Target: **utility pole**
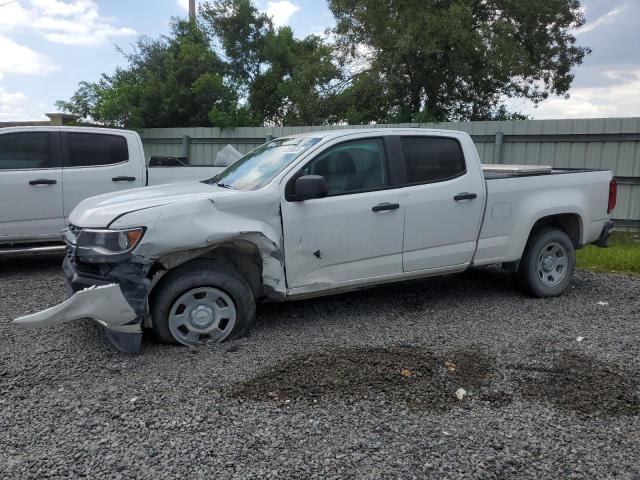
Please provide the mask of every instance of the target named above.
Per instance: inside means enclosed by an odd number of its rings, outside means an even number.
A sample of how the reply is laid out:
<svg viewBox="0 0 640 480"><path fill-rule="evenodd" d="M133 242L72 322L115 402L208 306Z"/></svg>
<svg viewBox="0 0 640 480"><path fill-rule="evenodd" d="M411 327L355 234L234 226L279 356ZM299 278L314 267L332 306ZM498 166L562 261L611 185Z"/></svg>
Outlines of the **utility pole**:
<svg viewBox="0 0 640 480"><path fill-rule="evenodd" d="M196 0L189 0L189 17L190 21L195 21L196 17Z"/></svg>

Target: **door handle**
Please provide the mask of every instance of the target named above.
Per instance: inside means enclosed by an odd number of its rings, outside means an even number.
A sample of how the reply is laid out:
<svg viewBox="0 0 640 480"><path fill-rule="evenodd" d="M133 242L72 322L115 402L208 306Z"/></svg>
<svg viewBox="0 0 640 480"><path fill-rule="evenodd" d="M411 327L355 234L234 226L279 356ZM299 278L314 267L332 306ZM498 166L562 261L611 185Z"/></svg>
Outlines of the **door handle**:
<svg viewBox="0 0 640 480"><path fill-rule="evenodd" d="M57 181L56 180L48 179L35 179L37 180L33 180L29 181L29 185L36 186L49 185L53 185L57 183Z"/></svg>
<svg viewBox="0 0 640 480"><path fill-rule="evenodd" d="M113 177L112 180L114 182L132 182L136 180L136 178L135 177L125 176L116 176L118 177Z"/></svg>
<svg viewBox="0 0 640 480"><path fill-rule="evenodd" d="M477 198L477 194L473 193L464 192L456 195L454 198L455 201L470 200Z"/></svg>
<svg viewBox="0 0 640 480"><path fill-rule="evenodd" d="M399 209L400 205L397 203L381 203L372 207L372 211L375 212L389 211Z"/></svg>

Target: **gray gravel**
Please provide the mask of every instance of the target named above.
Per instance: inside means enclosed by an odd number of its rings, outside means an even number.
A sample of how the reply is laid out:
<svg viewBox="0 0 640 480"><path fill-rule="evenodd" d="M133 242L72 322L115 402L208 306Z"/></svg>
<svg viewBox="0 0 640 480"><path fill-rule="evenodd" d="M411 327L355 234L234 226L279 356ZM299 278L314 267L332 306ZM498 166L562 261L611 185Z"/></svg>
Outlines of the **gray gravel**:
<svg viewBox="0 0 640 480"><path fill-rule="evenodd" d="M17 330L9 323L13 317L56 304L64 298L59 257L44 256L0 262L0 478L269 478L640 478L640 278L578 272L569 293L559 299L532 299L515 292L507 276L497 271L474 271L460 275L424 280L322 299L259 307L257 325L250 337L222 345L185 348L161 346L146 338L142 355L128 356L114 352L93 322L78 322L38 332ZM454 396L458 387L469 392L462 401Z"/></svg>

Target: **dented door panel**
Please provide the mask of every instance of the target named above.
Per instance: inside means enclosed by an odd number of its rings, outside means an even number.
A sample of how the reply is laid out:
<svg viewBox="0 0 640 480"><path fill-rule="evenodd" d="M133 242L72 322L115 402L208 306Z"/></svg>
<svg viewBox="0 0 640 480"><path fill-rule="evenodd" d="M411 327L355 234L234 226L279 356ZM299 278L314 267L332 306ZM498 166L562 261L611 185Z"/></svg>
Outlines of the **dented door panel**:
<svg viewBox="0 0 640 480"><path fill-rule="evenodd" d="M290 288L322 284L331 285L336 283L398 273L402 272L402 248L404 209L402 205L394 210L374 212L372 207L384 203L400 203L400 195L396 189L338 196L301 202L283 202L284 241L288 283Z"/></svg>

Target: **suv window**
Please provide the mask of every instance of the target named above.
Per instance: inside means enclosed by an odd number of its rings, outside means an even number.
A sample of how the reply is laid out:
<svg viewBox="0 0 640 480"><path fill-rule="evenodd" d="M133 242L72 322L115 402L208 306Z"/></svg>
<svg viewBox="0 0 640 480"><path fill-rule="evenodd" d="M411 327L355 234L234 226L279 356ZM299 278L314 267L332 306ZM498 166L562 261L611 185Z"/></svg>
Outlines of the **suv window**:
<svg viewBox="0 0 640 480"><path fill-rule="evenodd" d="M125 137L117 135L84 133L67 133L69 159L67 165L71 167L90 166L101 166L122 163L128 161L129 157L127 143Z"/></svg>
<svg viewBox="0 0 640 480"><path fill-rule="evenodd" d="M39 169L52 168L53 163L50 151L49 132L20 132L18 133L9 133L0 135L0 170L17 169Z"/></svg>
<svg viewBox="0 0 640 480"><path fill-rule="evenodd" d="M302 175L320 175L326 178L329 189L328 196L379 189L388 186L388 179L383 142L377 138L345 142L330 148L308 163L302 170Z"/></svg>
<svg viewBox="0 0 640 480"><path fill-rule="evenodd" d="M454 178L467 172L462 150L458 141L451 138L425 137L402 137L402 142L407 172L407 180L410 184L442 181Z"/></svg>

